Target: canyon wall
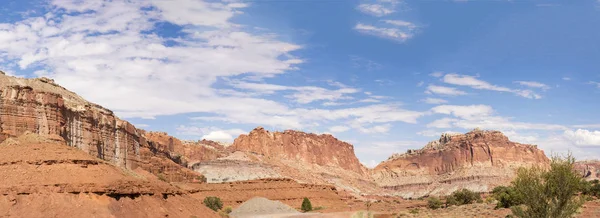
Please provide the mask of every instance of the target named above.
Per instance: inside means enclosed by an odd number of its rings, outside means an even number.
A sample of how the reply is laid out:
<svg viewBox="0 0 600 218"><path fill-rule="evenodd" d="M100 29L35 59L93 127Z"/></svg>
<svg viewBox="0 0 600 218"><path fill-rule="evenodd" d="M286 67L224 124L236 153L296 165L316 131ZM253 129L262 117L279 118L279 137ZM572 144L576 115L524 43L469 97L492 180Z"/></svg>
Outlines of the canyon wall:
<svg viewBox="0 0 600 218"><path fill-rule="evenodd" d="M431 142L422 149L418 150L410 150L406 153L401 155L395 155L383 162L373 169L372 176L377 184L391 193L405 197L418 197L428 195L446 195L460 188L466 188L476 191L484 192L491 190L494 186L507 184L513 177L517 168L535 165L540 166L548 166L549 160L543 152L533 145L522 144L509 141L507 137L498 131L489 131L475 130L464 134L443 134L439 140Z"/></svg>
<svg viewBox="0 0 600 218"><path fill-rule="evenodd" d="M361 164L356 156L352 145L337 139L331 135L327 134L318 135L291 130L287 130L283 132L270 132L261 127L253 129L248 135L240 135L231 146L231 150L249 152L268 157L296 161L310 165L315 164L321 166L328 166L337 167L360 174L366 174L366 168Z"/></svg>
<svg viewBox="0 0 600 218"><path fill-rule="evenodd" d="M148 140L143 136L143 130L139 130L131 124L116 117L113 112L96 104L88 102L78 95L59 86L53 80L45 78L28 79L18 78L0 74L0 143L10 137L16 137L28 132L43 135L62 137L69 146L75 147L101 159L108 161L117 166L130 169L141 167L153 173L160 174L170 174L169 178L177 181L182 180L193 180L198 178L199 174L187 169L181 169L180 163L176 163L178 155L174 152L173 148L161 143Z"/></svg>

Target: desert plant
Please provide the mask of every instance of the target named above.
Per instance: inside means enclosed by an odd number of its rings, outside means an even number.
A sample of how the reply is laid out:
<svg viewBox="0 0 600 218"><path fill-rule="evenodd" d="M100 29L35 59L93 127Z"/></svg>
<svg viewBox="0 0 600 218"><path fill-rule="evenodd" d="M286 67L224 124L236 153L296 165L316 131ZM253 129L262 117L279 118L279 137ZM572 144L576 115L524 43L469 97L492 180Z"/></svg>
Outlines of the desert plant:
<svg viewBox="0 0 600 218"><path fill-rule="evenodd" d="M445 203L446 205L444 206L448 207L452 205L458 205L458 203L456 199L453 195L449 195L451 196L447 196L446 199L446 203Z"/></svg>
<svg viewBox="0 0 600 218"><path fill-rule="evenodd" d="M223 208L223 205L220 198L211 196L204 198L203 204L207 207L213 210L213 211L217 211Z"/></svg>
<svg viewBox="0 0 600 218"><path fill-rule="evenodd" d="M196 180L202 183L207 183L207 179L204 175L200 175L196 177Z"/></svg>
<svg viewBox="0 0 600 218"><path fill-rule="evenodd" d="M598 197L600 197L600 184L599 180L593 180L591 181L584 181L582 185L582 193L586 195Z"/></svg>
<svg viewBox="0 0 600 218"><path fill-rule="evenodd" d="M469 204L480 201L481 200L481 196L477 193L474 192L467 189L462 189L454 192L447 198L447 205L460 205Z"/></svg>
<svg viewBox="0 0 600 218"><path fill-rule="evenodd" d="M516 178L512 183L515 190L522 196L523 205L510 208L516 217L540 217L544 218L549 217L555 218L572 217L583 204L585 199L581 196L576 196L583 188L583 179L573 168L575 160L570 153L564 158L554 156L551 161L549 170L542 169L538 167L526 168L519 169Z"/></svg>
<svg viewBox="0 0 600 218"><path fill-rule="evenodd" d="M301 207L301 209L303 212L307 212L312 211L312 207L311 203L309 199L305 197L303 200Z"/></svg>
<svg viewBox="0 0 600 218"><path fill-rule="evenodd" d="M428 200L428 208L433 209L438 209L442 207L442 202L439 198L435 197L429 197Z"/></svg>
<svg viewBox="0 0 600 218"><path fill-rule="evenodd" d="M228 206L219 211L219 215L222 217L229 217L229 215L232 211L232 207L230 206Z"/></svg>
<svg viewBox="0 0 600 218"><path fill-rule="evenodd" d="M510 208L510 207L522 204L522 196L516 191L514 187L510 186L499 186L494 188L492 192L492 196L497 200L497 203L496 208Z"/></svg>
<svg viewBox="0 0 600 218"><path fill-rule="evenodd" d="M419 208L414 208L410 210L409 209L409 213L414 214L418 214L420 212Z"/></svg>

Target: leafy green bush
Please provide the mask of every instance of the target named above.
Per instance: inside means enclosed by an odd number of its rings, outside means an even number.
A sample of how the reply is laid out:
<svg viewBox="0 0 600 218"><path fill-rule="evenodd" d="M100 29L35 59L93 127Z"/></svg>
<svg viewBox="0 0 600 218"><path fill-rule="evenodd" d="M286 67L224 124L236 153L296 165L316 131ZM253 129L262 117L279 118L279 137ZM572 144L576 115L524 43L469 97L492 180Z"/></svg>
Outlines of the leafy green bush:
<svg viewBox="0 0 600 218"><path fill-rule="evenodd" d="M467 189L461 189L463 190L458 190L454 192L449 196L447 198L446 204L449 205L459 205L470 204L476 202L481 201L481 196L477 193L474 192Z"/></svg>
<svg viewBox="0 0 600 218"><path fill-rule="evenodd" d="M448 207L452 205L459 205L457 200L456 199L453 195L449 195L451 196L447 196L446 199L446 207Z"/></svg>
<svg viewBox="0 0 600 218"><path fill-rule="evenodd" d="M552 159L549 170L542 169L537 167L519 169L516 179L511 183L516 192L523 196L522 201L524 205L512 207L511 209L514 215L518 217L550 217L561 218L572 217L583 204L586 198L576 195L584 189L583 177L573 170L575 159L569 154L566 158L554 157Z"/></svg>
<svg viewBox="0 0 600 218"><path fill-rule="evenodd" d="M428 208L433 209L438 209L442 207L442 202L439 198L435 197L429 197L428 200Z"/></svg>
<svg viewBox="0 0 600 218"><path fill-rule="evenodd" d="M510 208L510 207L522 204L522 196L511 186L499 186L495 188L494 188L492 192L492 196L497 200L497 203L496 208Z"/></svg>
<svg viewBox="0 0 600 218"><path fill-rule="evenodd" d="M307 212L312 211L312 207L311 203L309 199L305 197L303 200L301 207L301 209L303 212Z"/></svg>
<svg viewBox="0 0 600 218"><path fill-rule="evenodd" d="M582 193L586 195L598 197L600 197L600 181L598 180L593 180L591 181L584 181L582 185Z"/></svg>
<svg viewBox="0 0 600 218"><path fill-rule="evenodd" d="M213 211L217 211L223 208L223 205L220 198L216 197L209 196L211 197L206 197L203 202L204 205L209 208L213 210Z"/></svg>

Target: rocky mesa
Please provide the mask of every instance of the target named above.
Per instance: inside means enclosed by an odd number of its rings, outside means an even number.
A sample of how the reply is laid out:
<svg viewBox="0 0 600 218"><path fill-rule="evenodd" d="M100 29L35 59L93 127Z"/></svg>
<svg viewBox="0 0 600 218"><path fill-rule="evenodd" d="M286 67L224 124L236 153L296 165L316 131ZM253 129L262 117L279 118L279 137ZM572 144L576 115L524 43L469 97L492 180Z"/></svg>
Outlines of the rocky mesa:
<svg viewBox="0 0 600 218"><path fill-rule="evenodd" d="M176 152L175 147L160 141L152 141L144 136L144 131L137 128L128 122L120 119L110 110L98 105L87 101L78 95L58 85L52 80L47 78L25 79L0 74L0 143L10 137L17 137L27 132L33 133L45 136L56 136L62 138L69 146L77 148L95 157L108 161L117 166L129 169L135 169L139 167L157 175L161 175L172 181L193 181L200 177L198 173L181 166L180 154Z"/></svg>
<svg viewBox="0 0 600 218"><path fill-rule="evenodd" d="M419 150L409 150L406 154L394 155L374 168L372 174L373 178L378 185L393 194L407 198L431 195L445 195L461 188L466 188L480 192L490 191L494 186L507 184L514 177L516 168L535 165L540 166L547 166L549 160L543 152L534 145L522 144L511 141L499 131L485 131L476 129L465 134L443 134L439 140L428 143L425 147Z"/></svg>
<svg viewBox="0 0 600 218"><path fill-rule="evenodd" d="M233 141L232 150L255 153L266 157L298 161L310 165L314 164L324 166L340 167L363 175L366 171L355 155L353 146L337 139L331 135L327 134L319 135L297 131L289 130L281 132L270 132L261 127L253 129L248 135L241 135Z"/></svg>

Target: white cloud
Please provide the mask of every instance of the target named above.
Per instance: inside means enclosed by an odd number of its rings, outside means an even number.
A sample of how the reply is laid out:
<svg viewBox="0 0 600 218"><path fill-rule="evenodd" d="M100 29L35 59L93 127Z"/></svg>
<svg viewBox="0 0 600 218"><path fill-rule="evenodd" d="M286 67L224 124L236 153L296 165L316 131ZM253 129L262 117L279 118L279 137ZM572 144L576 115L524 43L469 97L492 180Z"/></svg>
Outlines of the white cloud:
<svg viewBox="0 0 600 218"><path fill-rule="evenodd" d="M489 90L503 92L509 92L526 98L535 99L539 99L542 97L530 90L520 90L512 89L500 86L493 85L485 81L480 80L475 77L466 75L450 74L446 74L443 78L443 82L450 84L462 86L467 86L476 89L485 90Z"/></svg>
<svg viewBox="0 0 600 218"><path fill-rule="evenodd" d="M383 125L379 125L366 128L362 127L358 128L359 131L363 133L369 134L384 133L388 133L392 126L391 124L385 124Z"/></svg>
<svg viewBox="0 0 600 218"><path fill-rule="evenodd" d="M515 81L515 83L517 83L521 85L533 88L540 88L545 90L550 89L550 86L547 85L539 82L531 81Z"/></svg>
<svg viewBox="0 0 600 218"><path fill-rule="evenodd" d="M329 131L335 133L344 132L350 130L350 127L346 126L334 126L329 128Z"/></svg>
<svg viewBox="0 0 600 218"><path fill-rule="evenodd" d="M430 74L429 75L433 77L438 77L438 78L443 76L444 74L443 72L437 71L435 72L434 72Z"/></svg>
<svg viewBox="0 0 600 218"><path fill-rule="evenodd" d="M203 136L202 135L202 139L210 140L220 142L233 142L234 138L232 135L224 131L213 131L209 133Z"/></svg>
<svg viewBox="0 0 600 218"><path fill-rule="evenodd" d="M600 82L589 81L588 84L590 84L594 85L599 88L600 88Z"/></svg>
<svg viewBox="0 0 600 218"><path fill-rule="evenodd" d="M574 131L570 130L565 130L564 134L567 138L573 141L576 145L583 146L600 146L600 131L591 131L584 129L578 129Z"/></svg>
<svg viewBox="0 0 600 218"><path fill-rule="evenodd" d="M441 114L453 115L460 118L466 119L470 119L476 117L486 116L491 115L494 111L491 106L485 105L470 105L466 106L452 105L441 105L433 108L430 110L434 113Z"/></svg>
<svg viewBox="0 0 600 218"><path fill-rule="evenodd" d="M360 11L366 14L367 14L379 17L391 14L395 12L395 10L391 7L386 6L381 4L361 4L356 8Z"/></svg>
<svg viewBox="0 0 600 218"><path fill-rule="evenodd" d="M600 129L600 123L598 124L584 124L574 125L571 127L578 128L589 128Z"/></svg>
<svg viewBox="0 0 600 218"><path fill-rule="evenodd" d="M498 130L565 130L569 128L562 125L539 123L535 123L519 122L513 121L509 118L498 116L493 116L494 112L493 108L487 105L470 105L466 106L450 105L441 105L431 109L432 113L451 115L460 119L446 118L438 119L428 124L427 127L438 128L453 128L472 129L476 128Z"/></svg>
<svg viewBox="0 0 600 218"><path fill-rule="evenodd" d="M395 27L381 27L360 23L355 25L354 29L360 32L365 34L374 36L388 39L400 42L403 42L413 37L413 32L411 29Z"/></svg>
<svg viewBox="0 0 600 218"><path fill-rule="evenodd" d="M383 20L384 23L394 25L392 26L403 27L410 29L413 29L417 27L415 24L407 21L401 20Z"/></svg>
<svg viewBox="0 0 600 218"><path fill-rule="evenodd" d="M459 90L455 88L442 86L433 85L429 85L426 90L425 93L430 94L436 94L453 96L466 95L467 93L463 91Z"/></svg>
<svg viewBox="0 0 600 218"><path fill-rule="evenodd" d="M570 81L572 79L569 77L563 77L562 79L566 81Z"/></svg>
<svg viewBox="0 0 600 218"><path fill-rule="evenodd" d="M251 83L239 81L234 81L230 84L234 87L240 89L250 90L265 94L272 94L278 91L282 91L289 90L295 91L294 93L286 96L287 97L295 100L296 102L304 104L322 100L328 100L333 101L341 99L351 99L352 97L346 95L351 94L358 93L359 89L349 88L344 85L340 83L334 83L330 82L330 85L334 85L341 88L335 90L331 90L319 87L311 86L304 86L298 87L286 86L262 83Z"/></svg>
<svg viewBox="0 0 600 218"><path fill-rule="evenodd" d="M204 139L222 142L231 142L240 135L248 132L240 129L230 129L224 130L217 127L206 127L188 126L182 125L176 128L178 135L193 136L198 136Z"/></svg>
<svg viewBox="0 0 600 218"><path fill-rule="evenodd" d="M443 104L448 102L447 100L436 98L425 98L427 99L422 99L421 101L426 103L429 104Z"/></svg>
<svg viewBox="0 0 600 218"><path fill-rule="evenodd" d="M424 82L423 81L419 81L421 82L417 83L417 87L420 87L424 85Z"/></svg>
<svg viewBox="0 0 600 218"><path fill-rule="evenodd" d="M217 115L242 113L250 116L269 117L289 111L288 107L277 102L245 96L223 96L213 85L219 78L243 75L252 75L258 77L270 77L294 69L302 60L296 58L290 53L301 48L296 44L279 41L275 34L255 34L247 31L241 26L230 21L244 5L218 2L184 1L168 4L163 1L89 1L53 1L49 7L51 12L42 17L33 17L14 23L0 24L0 53L4 62L17 63L22 70L40 67L45 68L56 82L94 102L112 109L121 117L134 117L151 118L157 116L196 112L212 113ZM184 24L181 36L174 39L154 33L154 26L160 22L171 22L177 24ZM298 125L294 120L286 120L288 126ZM175 41L174 45L167 46L169 41ZM63 9L69 14L61 14Z"/></svg>

